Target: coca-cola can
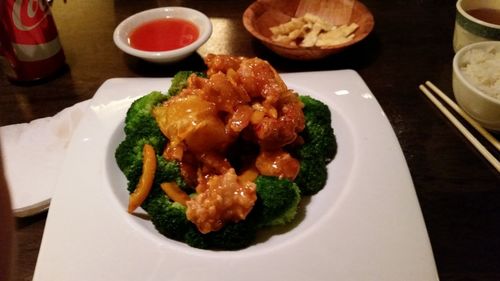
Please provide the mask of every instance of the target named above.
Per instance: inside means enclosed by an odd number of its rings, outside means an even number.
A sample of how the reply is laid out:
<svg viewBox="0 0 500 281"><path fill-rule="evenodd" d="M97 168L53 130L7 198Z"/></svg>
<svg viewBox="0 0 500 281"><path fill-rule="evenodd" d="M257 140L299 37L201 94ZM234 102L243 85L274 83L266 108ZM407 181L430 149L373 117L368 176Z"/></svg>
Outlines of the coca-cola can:
<svg viewBox="0 0 500 281"><path fill-rule="evenodd" d="M0 19L1 23L0 30L0 48L1 54L4 58L4 69L9 79L16 81L33 81L49 77L55 74L65 66L65 58L62 46L59 40L57 29L48 4L46 0L0 0Z"/></svg>

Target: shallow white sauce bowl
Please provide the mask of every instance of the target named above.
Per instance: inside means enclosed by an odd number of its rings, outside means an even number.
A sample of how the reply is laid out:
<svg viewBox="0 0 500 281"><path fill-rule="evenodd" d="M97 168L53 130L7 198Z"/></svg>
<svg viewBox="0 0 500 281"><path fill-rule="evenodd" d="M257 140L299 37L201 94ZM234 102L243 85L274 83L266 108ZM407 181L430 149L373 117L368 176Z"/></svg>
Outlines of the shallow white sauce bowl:
<svg viewBox="0 0 500 281"><path fill-rule="evenodd" d="M500 41L486 41L465 46L456 53L453 60L453 76L452 81L455 98L463 110L484 127L491 130L500 131L500 99L492 97L482 91L468 80L462 70L460 69L463 63L463 57L469 50L479 48L485 48L492 46L495 48L497 53L500 52Z"/></svg>
<svg viewBox="0 0 500 281"><path fill-rule="evenodd" d="M140 12L129 17L122 21L115 29L113 36L114 42L119 49L128 54L151 62L164 63L176 62L185 58L194 52L209 39L212 33L212 25L208 17L204 14L196 10L184 7L161 7ZM130 34L139 26L147 22L159 19L164 19L171 18L187 20L192 23L198 28L199 34L198 38L190 44L184 47L167 51L145 51L132 48L129 42ZM169 36L167 33L165 36Z"/></svg>

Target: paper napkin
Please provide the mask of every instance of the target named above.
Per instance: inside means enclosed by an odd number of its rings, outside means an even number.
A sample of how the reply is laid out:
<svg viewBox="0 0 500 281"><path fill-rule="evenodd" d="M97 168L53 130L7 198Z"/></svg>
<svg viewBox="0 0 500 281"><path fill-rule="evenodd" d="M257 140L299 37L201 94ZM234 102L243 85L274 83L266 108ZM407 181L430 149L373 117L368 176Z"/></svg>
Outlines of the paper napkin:
<svg viewBox="0 0 500 281"><path fill-rule="evenodd" d="M3 159L4 170L11 197L14 216L23 217L38 213L48 208L50 201L68 145L71 139L72 135L88 105L89 101L83 101L63 110L52 117L40 118L27 123L17 124L0 127L0 142Z"/></svg>

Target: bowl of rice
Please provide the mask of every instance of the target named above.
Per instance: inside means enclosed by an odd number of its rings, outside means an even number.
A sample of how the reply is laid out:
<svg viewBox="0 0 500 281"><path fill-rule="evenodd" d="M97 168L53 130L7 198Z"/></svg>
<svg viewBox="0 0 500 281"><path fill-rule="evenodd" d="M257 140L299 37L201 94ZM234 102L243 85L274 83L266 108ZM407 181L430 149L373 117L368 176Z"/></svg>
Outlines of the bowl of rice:
<svg viewBox="0 0 500 281"><path fill-rule="evenodd" d="M455 98L462 109L484 127L491 130L500 131L500 41L488 41L471 44L464 47L457 52L453 60L453 76L452 81Z"/></svg>

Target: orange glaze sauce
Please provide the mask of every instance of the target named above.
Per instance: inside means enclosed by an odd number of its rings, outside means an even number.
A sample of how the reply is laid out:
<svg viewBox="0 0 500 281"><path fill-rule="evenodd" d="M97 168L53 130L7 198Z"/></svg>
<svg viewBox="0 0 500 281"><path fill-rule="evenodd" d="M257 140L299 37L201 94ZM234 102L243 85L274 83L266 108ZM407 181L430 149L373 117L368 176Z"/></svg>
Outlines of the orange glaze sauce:
<svg viewBox="0 0 500 281"><path fill-rule="evenodd" d="M129 39L129 43L133 48L145 51L167 51L181 48L190 44L198 38L199 34L198 28L191 22L181 19L166 18L147 22L139 26L131 32Z"/></svg>

